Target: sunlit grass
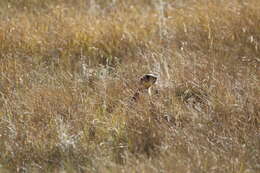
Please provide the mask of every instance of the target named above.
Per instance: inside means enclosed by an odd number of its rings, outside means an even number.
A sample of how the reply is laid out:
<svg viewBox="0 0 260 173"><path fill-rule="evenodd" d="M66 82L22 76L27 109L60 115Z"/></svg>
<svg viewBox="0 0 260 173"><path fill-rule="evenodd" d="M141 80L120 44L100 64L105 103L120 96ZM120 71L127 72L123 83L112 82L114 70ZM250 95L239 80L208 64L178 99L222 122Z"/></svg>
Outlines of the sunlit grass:
<svg viewBox="0 0 260 173"><path fill-rule="evenodd" d="M17 1L5 0L0 2L0 157L0 171L15 172L134 172L260 172L259 110L260 106L259 100L260 24L260 0L225 0L217 2L206 0L192 1L149 1L143 0L125 1L121 0L111 1L83 1L58 0L54 1L28 0ZM137 103L130 101L136 91L139 77L150 71L159 75L159 80L155 87L152 98L144 95Z"/></svg>

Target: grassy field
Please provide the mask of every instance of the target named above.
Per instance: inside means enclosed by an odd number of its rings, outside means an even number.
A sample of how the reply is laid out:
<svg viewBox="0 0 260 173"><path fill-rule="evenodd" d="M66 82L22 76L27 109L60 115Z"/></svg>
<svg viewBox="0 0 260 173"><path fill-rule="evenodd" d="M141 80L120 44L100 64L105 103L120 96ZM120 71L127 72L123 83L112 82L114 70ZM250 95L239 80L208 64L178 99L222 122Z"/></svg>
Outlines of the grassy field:
<svg viewBox="0 0 260 173"><path fill-rule="evenodd" d="M260 19L260 0L252 0L105 0L0 0L0 172L128 172L225 173L260 173ZM160 76L154 90L159 91L150 97L144 95L136 104L130 101L137 88L138 78L144 74L153 72Z"/></svg>

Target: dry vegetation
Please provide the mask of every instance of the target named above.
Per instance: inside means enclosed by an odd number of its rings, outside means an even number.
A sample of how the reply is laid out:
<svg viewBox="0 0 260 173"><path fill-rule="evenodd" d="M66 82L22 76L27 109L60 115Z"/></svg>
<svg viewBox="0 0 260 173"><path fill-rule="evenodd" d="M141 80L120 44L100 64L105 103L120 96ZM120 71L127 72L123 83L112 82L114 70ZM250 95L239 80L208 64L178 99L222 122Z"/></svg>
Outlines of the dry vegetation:
<svg viewBox="0 0 260 173"><path fill-rule="evenodd" d="M129 0L19 0L1 0L0 7L0 172L159 172L186 172L247 173L260 172L260 94L259 90L260 36L260 0ZM157 87L160 93L149 98L143 96L142 101L135 104L128 101L135 90L137 78L148 71L161 75Z"/></svg>

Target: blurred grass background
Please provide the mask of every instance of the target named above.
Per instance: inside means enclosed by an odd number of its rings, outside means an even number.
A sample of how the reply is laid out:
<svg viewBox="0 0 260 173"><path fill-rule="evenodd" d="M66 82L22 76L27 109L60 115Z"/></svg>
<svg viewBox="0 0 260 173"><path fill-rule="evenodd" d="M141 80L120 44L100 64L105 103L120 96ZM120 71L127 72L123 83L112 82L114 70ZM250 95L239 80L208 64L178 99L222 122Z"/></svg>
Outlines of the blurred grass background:
<svg viewBox="0 0 260 173"><path fill-rule="evenodd" d="M217 172L225 172L248 173L260 171L260 138L259 134L260 110L259 92L260 34L260 0L223 0L219 1L201 0L105 0L1 0L0 5L0 152L0 172ZM130 105L129 100L136 90L138 77L149 72L157 73L160 77L156 87L159 91L159 95L155 95L150 98L145 97L135 105Z"/></svg>

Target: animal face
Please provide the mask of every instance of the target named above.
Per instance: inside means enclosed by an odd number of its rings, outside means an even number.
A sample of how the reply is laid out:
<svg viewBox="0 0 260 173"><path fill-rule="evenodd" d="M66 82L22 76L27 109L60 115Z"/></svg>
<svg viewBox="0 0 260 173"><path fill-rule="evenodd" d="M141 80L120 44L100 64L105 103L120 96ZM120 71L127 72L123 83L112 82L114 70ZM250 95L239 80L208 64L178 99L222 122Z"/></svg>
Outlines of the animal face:
<svg viewBox="0 0 260 173"><path fill-rule="evenodd" d="M141 77L140 81L141 87L145 89L149 89L157 80L158 77L156 75L152 74L145 74L145 75Z"/></svg>
<svg viewBox="0 0 260 173"><path fill-rule="evenodd" d="M139 99L141 93L146 93L147 91L150 96L151 94L151 90L150 90L151 88L150 87L155 84L155 81L156 83L158 77L156 75L152 74L145 74L145 75L141 77L139 82L140 85L137 92L136 92L132 98L135 102L136 101Z"/></svg>

